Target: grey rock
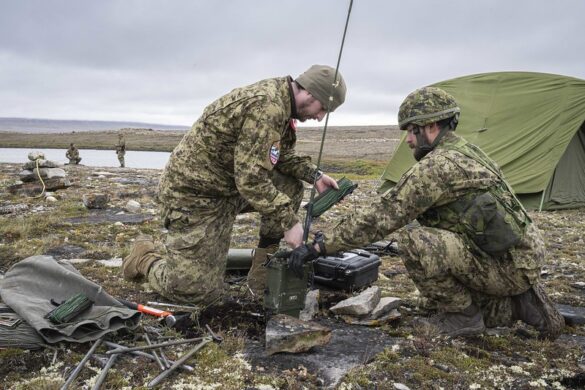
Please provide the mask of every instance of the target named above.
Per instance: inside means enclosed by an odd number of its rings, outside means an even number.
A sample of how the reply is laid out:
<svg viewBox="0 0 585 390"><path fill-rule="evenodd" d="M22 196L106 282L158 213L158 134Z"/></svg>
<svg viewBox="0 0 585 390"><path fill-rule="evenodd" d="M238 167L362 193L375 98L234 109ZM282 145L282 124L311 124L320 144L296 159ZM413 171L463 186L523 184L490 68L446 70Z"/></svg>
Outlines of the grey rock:
<svg viewBox="0 0 585 390"><path fill-rule="evenodd" d="M9 204L11 205L0 206L0 215L11 214L15 214L19 212L28 210L29 206L25 204Z"/></svg>
<svg viewBox="0 0 585 390"><path fill-rule="evenodd" d="M42 179L64 178L66 177L66 173L63 169L59 168L44 168L36 169L31 170L24 170L19 173L19 178L24 182L28 182L35 181L39 180L39 174Z"/></svg>
<svg viewBox="0 0 585 390"><path fill-rule="evenodd" d="M581 325L585 324L585 308L579 307L570 306L570 305L557 304L556 307L560 313L564 318L567 325L571 326L576 325Z"/></svg>
<svg viewBox="0 0 585 390"><path fill-rule="evenodd" d="M107 204L109 200L109 196L107 194L99 193L95 193L93 194L84 194L82 198L83 203L86 208L91 209L103 209L107 208Z"/></svg>
<svg viewBox="0 0 585 390"><path fill-rule="evenodd" d="M56 198L52 196L49 196L45 198L46 202L50 203L54 203L58 201L57 200Z"/></svg>
<svg viewBox="0 0 585 390"><path fill-rule="evenodd" d="M43 159L38 161L38 167L43 168L57 168L62 167L60 166L62 165L57 162L49 160L45 160ZM32 170L36 168L37 168L37 162L35 161L28 161L23 165L23 169L28 170Z"/></svg>
<svg viewBox="0 0 585 390"><path fill-rule="evenodd" d="M329 309L335 314L342 315L347 315L359 317L365 317L377 306L380 300L380 290L378 286L374 286L367 289L357 296L349 298L340 302Z"/></svg>
<svg viewBox="0 0 585 390"><path fill-rule="evenodd" d="M25 183L13 185L7 188L8 192L18 195L31 196L38 196L43 190L43 185L39 181L35 182ZM44 190L47 191L52 191L69 187L71 185L70 181L66 178L56 178L44 180L45 187Z"/></svg>
<svg viewBox="0 0 585 390"><path fill-rule="evenodd" d="M305 305L303 309L300 313L299 318L303 321L308 321L312 320L319 311L319 305L320 291L317 289L308 292L305 297Z"/></svg>
<svg viewBox="0 0 585 390"><path fill-rule="evenodd" d="M132 213L136 213L140 212L141 208L141 204L138 202L134 200L130 200L126 203L125 208L125 210Z"/></svg>
<svg viewBox="0 0 585 390"><path fill-rule="evenodd" d="M34 161L38 159L45 159L45 156L43 152L37 151L33 151L28 154L28 158L30 161Z"/></svg>
<svg viewBox="0 0 585 390"><path fill-rule="evenodd" d="M391 311L380 317L375 319L370 317L362 318L346 315L342 315L341 318L348 324L354 325L371 326L380 326L386 323L397 320L401 318L400 312L396 309L392 309Z"/></svg>
<svg viewBox="0 0 585 390"><path fill-rule="evenodd" d="M377 319L383 316L388 313L392 310L398 308L402 302L401 298L393 297L382 297L378 304L370 314L370 319Z"/></svg>
<svg viewBox="0 0 585 390"><path fill-rule="evenodd" d="M393 385L394 389L399 390L409 390L411 389L407 386L401 383L393 383Z"/></svg>
<svg viewBox="0 0 585 390"><path fill-rule="evenodd" d="M307 351L313 347L326 345L330 341L331 335L331 329L315 323L302 321L294 317L283 314L279 314L271 318L266 325L266 337L265 341L266 349L266 353L270 355L281 352L299 353Z"/></svg>

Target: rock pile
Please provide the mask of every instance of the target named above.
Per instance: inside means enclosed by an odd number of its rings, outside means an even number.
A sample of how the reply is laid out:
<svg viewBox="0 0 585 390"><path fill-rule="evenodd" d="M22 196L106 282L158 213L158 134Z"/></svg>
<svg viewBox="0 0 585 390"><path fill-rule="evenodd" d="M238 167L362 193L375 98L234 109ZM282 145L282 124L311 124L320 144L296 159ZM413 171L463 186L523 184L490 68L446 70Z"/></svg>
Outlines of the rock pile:
<svg viewBox="0 0 585 390"><path fill-rule="evenodd" d="M44 153L39 152L31 152L28 156L29 161L23 165L23 170L18 174L19 178L23 183L8 187L9 193L30 196L35 196L40 194L44 191L52 191L69 187L71 183L66 177L66 172L61 168L59 163L45 159Z"/></svg>

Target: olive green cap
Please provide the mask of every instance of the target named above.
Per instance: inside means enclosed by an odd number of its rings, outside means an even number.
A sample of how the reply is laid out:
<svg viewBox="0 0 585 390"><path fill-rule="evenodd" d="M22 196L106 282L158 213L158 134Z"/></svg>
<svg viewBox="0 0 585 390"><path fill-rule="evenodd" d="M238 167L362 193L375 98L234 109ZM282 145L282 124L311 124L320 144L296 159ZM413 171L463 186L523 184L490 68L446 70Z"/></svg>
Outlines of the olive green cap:
<svg viewBox="0 0 585 390"><path fill-rule="evenodd" d="M342 75L338 72L335 81L335 69L329 66L323 65L313 65L306 71L297 77L295 81L304 89L306 90L323 105L324 109L328 108L331 113L345 101L346 89L346 85Z"/></svg>

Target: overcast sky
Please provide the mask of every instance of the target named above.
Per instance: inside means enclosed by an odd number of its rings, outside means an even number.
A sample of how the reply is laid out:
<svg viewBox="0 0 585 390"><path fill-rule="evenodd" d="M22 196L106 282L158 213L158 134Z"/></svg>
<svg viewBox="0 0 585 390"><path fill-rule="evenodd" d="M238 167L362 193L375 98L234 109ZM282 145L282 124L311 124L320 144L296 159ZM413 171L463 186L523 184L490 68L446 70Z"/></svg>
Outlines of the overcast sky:
<svg viewBox="0 0 585 390"><path fill-rule="evenodd" d="M190 126L210 102L232 89L265 78L288 75L295 77L314 63L336 65L349 2L342 0L68 0L0 0L0 117L133 121ZM395 124L397 110L403 98L416 88L439 81L469 74L498 71L537 71L585 78L585 0L416 0L402 1L380 0L355 0L340 66L348 87L346 103L330 116L329 125Z"/></svg>

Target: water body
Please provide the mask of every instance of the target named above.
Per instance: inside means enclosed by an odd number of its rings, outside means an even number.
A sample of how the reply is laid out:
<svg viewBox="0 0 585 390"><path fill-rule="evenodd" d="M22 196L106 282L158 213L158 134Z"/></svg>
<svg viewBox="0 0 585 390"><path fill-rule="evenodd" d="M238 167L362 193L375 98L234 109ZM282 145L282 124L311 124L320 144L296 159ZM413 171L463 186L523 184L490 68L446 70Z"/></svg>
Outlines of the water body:
<svg viewBox="0 0 585 390"><path fill-rule="evenodd" d="M45 154L46 159L64 164L69 160L65 157L66 149L58 149L0 148L0 163L24 163L28 161L28 154L32 151L39 151ZM131 151L127 151L125 157L125 166L132 168L140 168L163 169L168 161L170 154L169 152ZM81 164L88 166L99 167L119 167L119 163L115 151L111 150L103 150L79 149L80 155L82 159Z"/></svg>

